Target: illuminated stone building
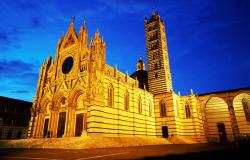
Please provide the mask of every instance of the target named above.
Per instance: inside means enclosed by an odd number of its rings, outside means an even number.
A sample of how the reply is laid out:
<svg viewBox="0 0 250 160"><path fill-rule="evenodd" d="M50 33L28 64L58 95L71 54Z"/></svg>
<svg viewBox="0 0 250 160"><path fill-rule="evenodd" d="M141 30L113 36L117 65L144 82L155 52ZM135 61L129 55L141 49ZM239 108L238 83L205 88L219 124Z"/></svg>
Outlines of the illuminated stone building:
<svg viewBox="0 0 250 160"><path fill-rule="evenodd" d="M194 94L192 90L190 95L184 96L177 94L173 91L169 61L166 35L164 22L160 17L158 13L154 13L149 19L145 18L146 45L148 70L141 58L136 65L137 70L130 76L126 73L120 72L117 66L112 67L106 64L106 45L98 30L96 32L93 38L88 45L88 35L85 22L77 35L74 29L74 22L72 21L65 36L63 35L59 40L56 49L55 59L53 61L50 56L41 67L29 130L29 138L57 137L92 136L134 136L176 138L182 140L192 140L196 142L217 141L233 141L241 134L250 134L250 88L249 88L199 95Z"/></svg>

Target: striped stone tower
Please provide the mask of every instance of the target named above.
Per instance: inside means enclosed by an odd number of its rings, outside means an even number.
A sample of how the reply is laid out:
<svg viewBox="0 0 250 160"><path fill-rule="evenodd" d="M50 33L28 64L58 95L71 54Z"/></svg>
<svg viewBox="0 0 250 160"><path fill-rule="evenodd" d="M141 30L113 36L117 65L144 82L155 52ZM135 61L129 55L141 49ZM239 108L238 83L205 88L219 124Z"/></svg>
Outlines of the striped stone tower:
<svg viewBox="0 0 250 160"><path fill-rule="evenodd" d="M155 95L164 93L172 91L172 83L169 62L167 44L164 21L161 19L159 14L154 12L153 13L150 19L145 18L145 22L146 42L147 57L148 67L148 74L149 88L150 92L154 94Z"/></svg>
<svg viewBox="0 0 250 160"><path fill-rule="evenodd" d="M151 15L150 19L145 18L146 45L147 52L148 72L148 80L149 90L154 96L154 104L156 124L156 135L160 137L164 137L166 138L170 135L177 135L176 128L176 121L172 88L172 83L169 62L167 44L164 21L160 17L160 16L157 12L153 12L152 17Z"/></svg>

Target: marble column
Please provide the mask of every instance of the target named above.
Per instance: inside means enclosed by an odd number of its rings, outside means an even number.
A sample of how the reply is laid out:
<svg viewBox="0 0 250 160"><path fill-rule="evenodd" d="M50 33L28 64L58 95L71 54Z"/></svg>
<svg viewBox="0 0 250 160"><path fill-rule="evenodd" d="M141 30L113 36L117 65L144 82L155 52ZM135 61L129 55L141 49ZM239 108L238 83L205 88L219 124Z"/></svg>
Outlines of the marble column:
<svg viewBox="0 0 250 160"><path fill-rule="evenodd" d="M71 123L70 125L71 121L71 107L68 108L67 116L66 120L65 129L64 137L69 137L70 135L70 127Z"/></svg>
<svg viewBox="0 0 250 160"><path fill-rule="evenodd" d="M44 122L44 118L45 116L43 112L41 112L40 115L41 116L40 120L40 124L38 137L41 138L43 138L43 132Z"/></svg>
<svg viewBox="0 0 250 160"><path fill-rule="evenodd" d="M70 113L71 111L71 117L69 125L69 132L70 130L69 135L72 137L76 136L75 135L75 109L76 108L72 107Z"/></svg>
<svg viewBox="0 0 250 160"><path fill-rule="evenodd" d="M40 124L39 125L40 120L40 116L38 112L36 118L36 122L34 130L35 130L34 133L34 138L38 138L38 135L37 137L38 133L38 129Z"/></svg>
<svg viewBox="0 0 250 160"><path fill-rule="evenodd" d="M56 112L55 110L52 114L54 115L52 115L53 119L51 126L52 138L56 138L57 136L57 132L56 134L57 128L58 114L57 110Z"/></svg>

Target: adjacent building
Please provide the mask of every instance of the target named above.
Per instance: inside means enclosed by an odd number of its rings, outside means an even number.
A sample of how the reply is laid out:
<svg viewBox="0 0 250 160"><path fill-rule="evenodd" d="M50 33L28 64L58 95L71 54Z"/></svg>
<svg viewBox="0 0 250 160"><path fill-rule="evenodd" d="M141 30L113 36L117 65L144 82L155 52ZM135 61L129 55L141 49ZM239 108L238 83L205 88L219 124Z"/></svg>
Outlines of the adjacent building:
<svg viewBox="0 0 250 160"><path fill-rule="evenodd" d="M31 115L31 110L32 104L33 103L20 100L4 97L0 96L0 139L16 139L27 138L28 128L29 123Z"/></svg>
<svg viewBox="0 0 250 160"><path fill-rule="evenodd" d="M54 60L49 56L45 63L41 67L33 109L32 116L29 127L29 137L34 138L55 137L94 136L132 136L161 137L169 138L169 136L181 139L190 139L198 142L215 141L234 141L241 134L250 134L250 88L246 88L228 91L197 95L191 90L190 95L182 96L173 91L168 53L165 24L158 13L153 13L149 19L145 18L146 44L148 71L141 57L136 65L136 71L131 75L120 72L117 66L112 67L106 64L106 45L98 30L89 43L87 30L85 22L76 34L73 20L71 23L66 34L59 39Z"/></svg>

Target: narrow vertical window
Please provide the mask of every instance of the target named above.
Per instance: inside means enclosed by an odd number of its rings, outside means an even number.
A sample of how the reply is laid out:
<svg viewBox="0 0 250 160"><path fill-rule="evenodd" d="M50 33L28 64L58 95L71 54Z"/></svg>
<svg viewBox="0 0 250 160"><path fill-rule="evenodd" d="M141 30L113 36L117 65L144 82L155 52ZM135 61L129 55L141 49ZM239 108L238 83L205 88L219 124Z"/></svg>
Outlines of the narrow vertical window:
<svg viewBox="0 0 250 160"><path fill-rule="evenodd" d="M113 106L114 102L113 104L114 98L114 90L112 85L110 84L108 91L108 105L109 107L113 107Z"/></svg>
<svg viewBox="0 0 250 160"><path fill-rule="evenodd" d="M155 74L155 79L159 78L158 77L158 74L156 72Z"/></svg>
<svg viewBox="0 0 250 160"><path fill-rule="evenodd" d="M166 106L164 101L161 101L160 106L160 116L162 117L166 117Z"/></svg>
<svg viewBox="0 0 250 160"><path fill-rule="evenodd" d="M149 104L149 116L152 116L152 107L150 101Z"/></svg>
<svg viewBox="0 0 250 160"><path fill-rule="evenodd" d="M245 98L243 98L242 101L242 105L244 110L245 116L247 121L250 121L250 106L249 101Z"/></svg>
<svg viewBox="0 0 250 160"><path fill-rule="evenodd" d="M128 90L125 94L124 99L124 107L127 112L129 109L129 95Z"/></svg>
<svg viewBox="0 0 250 160"><path fill-rule="evenodd" d="M186 118L190 118L191 117L191 113L189 104L186 104L185 106Z"/></svg>
<svg viewBox="0 0 250 160"><path fill-rule="evenodd" d="M138 102L138 113L142 113L142 106L141 97L139 95Z"/></svg>

